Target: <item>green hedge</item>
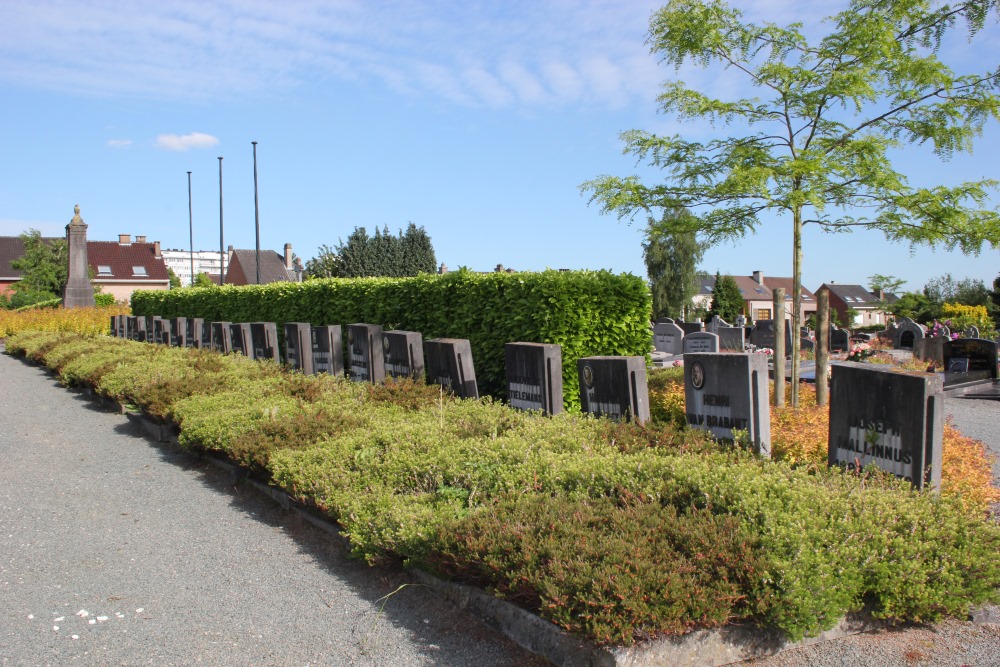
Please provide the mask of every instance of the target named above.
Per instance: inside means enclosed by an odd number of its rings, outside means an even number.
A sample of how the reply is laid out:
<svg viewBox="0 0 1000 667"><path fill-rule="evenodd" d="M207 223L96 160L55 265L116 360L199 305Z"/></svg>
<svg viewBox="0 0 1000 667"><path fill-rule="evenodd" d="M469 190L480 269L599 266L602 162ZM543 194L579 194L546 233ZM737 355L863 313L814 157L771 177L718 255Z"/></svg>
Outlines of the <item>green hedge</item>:
<svg viewBox="0 0 1000 667"><path fill-rule="evenodd" d="M440 337L470 339L480 392L498 397L505 397L504 343L511 342L553 343L562 346L565 407L579 407L576 359L587 356L602 355L643 356L651 350L650 317L652 300L645 281L633 275L616 275L606 271L549 272L477 274L465 271L405 278L332 279L254 286L135 292L132 297L132 310L135 315L183 316L215 321L250 322L257 321L276 322L281 333L285 322L309 322L314 325L370 323L393 329L420 331L425 339Z"/></svg>

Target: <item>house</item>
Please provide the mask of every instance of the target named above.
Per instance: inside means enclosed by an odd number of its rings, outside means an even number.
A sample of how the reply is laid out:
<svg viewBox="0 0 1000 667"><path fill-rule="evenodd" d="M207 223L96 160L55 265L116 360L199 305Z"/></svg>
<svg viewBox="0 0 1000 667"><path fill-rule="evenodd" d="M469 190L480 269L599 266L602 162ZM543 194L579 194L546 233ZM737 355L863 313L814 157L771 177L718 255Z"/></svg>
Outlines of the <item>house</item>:
<svg viewBox="0 0 1000 667"><path fill-rule="evenodd" d="M12 262L23 257L25 250L24 244L19 236L0 237L0 294L9 295L12 291L12 286L22 278L22 272L12 267ZM50 237L43 237L43 241L48 243L59 239Z"/></svg>
<svg viewBox="0 0 1000 667"><path fill-rule="evenodd" d="M744 314L750 321L775 319L773 311L773 288L785 288L785 295L784 319L792 320L792 278L778 277L765 278L760 270L754 272L749 276L731 276L740 290L744 303ZM715 276L706 276L701 279L698 293L693 299L695 307L710 308L715 280ZM802 323L810 315L816 312L816 295L804 287L800 287L801 301L800 314Z"/></svg>
<svg viewBox="0 0 1000 667"><path fill-rule="evenodd" d="M860 327L872 325L886 325L888 314L885 309L885 303L895 299L894 295L886 294L880 290L881 294L874 294L860 285L837 284L832 282L822 284L818 291L825 288L829 290L829 301L831 310L836 313L836 318L843 327Z"/></svg>
<svg viewBox="0 0 1000 667"><path fill-rule="evenodd" d="M291 243L285 243L283 257L273 250L260 250L259 284L283 281L290 281L297 282L302 271L293 265L292 248ZM257 251L252 249L235 249L230 252L229 264L225 279L226 284L235 286L258 284L257 275Z"/></svg>
<svg viewBox="0 0 1000 667"><path fill-rule="evenodd" d="M113 295L116 301L128 301L135 290L169 290L169 278L160 247L160 242L148 243L145 236L136 236L134 243L129 234L120 234L118 242L110 241L87 241L88 263L91 271L92 283L104 293Z"/></svg>

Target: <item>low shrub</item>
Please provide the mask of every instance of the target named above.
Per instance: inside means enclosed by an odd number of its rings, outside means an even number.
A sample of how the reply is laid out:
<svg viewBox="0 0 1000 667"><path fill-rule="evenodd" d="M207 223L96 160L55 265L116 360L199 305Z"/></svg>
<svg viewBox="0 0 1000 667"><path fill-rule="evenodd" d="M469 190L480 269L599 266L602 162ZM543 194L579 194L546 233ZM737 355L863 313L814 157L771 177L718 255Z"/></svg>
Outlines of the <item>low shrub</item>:
<svg viewBox="0 0 1000 667"><path fill-rule="evenodd" d="M33 308L21 311L0 310L0 340L23 331L51 331L70 332L89 336L106 335L110 333L110 316L130 313L129 306L116 304L108 307L78 308L67 309L59 308Z"/></svg>

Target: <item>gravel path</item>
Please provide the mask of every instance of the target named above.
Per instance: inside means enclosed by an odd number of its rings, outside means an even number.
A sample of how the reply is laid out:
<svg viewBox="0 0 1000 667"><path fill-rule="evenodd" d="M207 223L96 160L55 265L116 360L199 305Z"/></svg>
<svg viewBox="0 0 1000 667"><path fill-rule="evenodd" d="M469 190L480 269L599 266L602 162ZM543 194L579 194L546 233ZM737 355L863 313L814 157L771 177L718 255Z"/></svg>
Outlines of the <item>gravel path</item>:
<svg viewBox="0 0 1000 667"><path fill-rule="evenodd" d="M45 371L0 353L0 665L193 665L540 665L545 663L449 605L430 589L414 585L396 568L372 568L348 558L338 543L248 487L233 486L228 475L174 448L152 445L123 416L102 411L80 395L60 387Z"/></svg>

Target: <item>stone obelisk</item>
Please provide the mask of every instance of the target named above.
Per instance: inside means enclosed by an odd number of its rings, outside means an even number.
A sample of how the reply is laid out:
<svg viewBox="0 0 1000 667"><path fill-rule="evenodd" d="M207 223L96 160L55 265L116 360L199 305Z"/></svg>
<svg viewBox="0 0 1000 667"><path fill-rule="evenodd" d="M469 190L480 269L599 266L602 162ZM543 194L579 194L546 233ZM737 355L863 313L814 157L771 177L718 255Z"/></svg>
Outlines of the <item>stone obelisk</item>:
<svg viewBox="0 0 1000 667"><path fill-rule="evenodd" d="M80 215L80 208L77 204L74 208L75 215L66 227L66 234L68 250L68 279L63 294L63 308L90 307L95 306L94 290L89 279L86 233L87 227Z"/></svg>

